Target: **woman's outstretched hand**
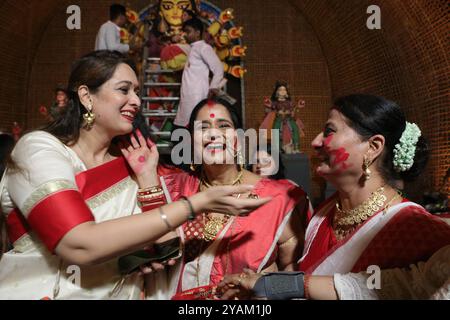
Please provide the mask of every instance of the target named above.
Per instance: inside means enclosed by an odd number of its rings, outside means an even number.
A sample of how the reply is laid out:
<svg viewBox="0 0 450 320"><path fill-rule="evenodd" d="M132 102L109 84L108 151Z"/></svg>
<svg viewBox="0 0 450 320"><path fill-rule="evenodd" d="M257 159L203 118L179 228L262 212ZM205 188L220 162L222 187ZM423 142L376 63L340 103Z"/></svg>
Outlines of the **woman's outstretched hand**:
<svg viewBox="0 0 450 320"><path fill-rule="evenodd" d="M253 295L253 289L257 281L263 274L256 273L249 269L245 269L241 274L227 275L224 277L222 281L218 284L217 289L218 294L222 300L241 299L251 299Z"/></svg>
<svg viewBox="0 0 450 320"><path fill-rule="evenodd" d="M204 191L198 193L190 197L195 211L196 213L203 212L212 212L235 215L245 215L265 204L273 198L269 197L259 199L237 198L237 195L247 193L252 191L254 187L250 185L241 185L239 186L218 186L212 187Z"/></svg>
<svg viewBox="0 0 450 320"><path fill-rule="evenodd" d="M136 131L137 141L133 134L130 134L130 143L121 142L120 147L122 153L138 179L138 182L141 188L153 186L159 184L159 181L157 175L157 167L159 158L159 154L155 143L148 138L146 140L138 128Z"/></svg>

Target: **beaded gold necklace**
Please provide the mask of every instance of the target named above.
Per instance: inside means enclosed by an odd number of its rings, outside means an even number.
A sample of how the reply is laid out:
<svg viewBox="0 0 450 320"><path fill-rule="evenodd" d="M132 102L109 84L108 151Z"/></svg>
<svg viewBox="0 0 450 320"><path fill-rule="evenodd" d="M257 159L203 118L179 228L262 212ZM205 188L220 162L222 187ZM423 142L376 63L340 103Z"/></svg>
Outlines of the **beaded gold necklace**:
<svg viewBox="0 0 450 320"><path fill-rule="evenodd" d="M350 233L354 231L359 225L378 212L382 209L385 214L393 202L400 197L402 197L402 193L396 189L397 193L385 206L384 204L387 199L383 193L384 191L384 186L376 190L369 198L356 208L350 210L344 211L339 208L338 201L336 204L336 213L333 222L333 229L336 237L339 241L346 237Z"/></svg>
<svg viewBox="0 0 450 320"><path fill-rule="evenodd" d="M203 212L204 229L203 234L203 239L208 242L214 240L217 234L222 230L224 225L227 223L231 216L226 214L219 217L209 217ZM217 186L219 184L213 184L209 183L206 177L202 171L201 183L205 188L209 188L213 186ZM240 171L237 177L232 181L230 185L239 185L242 181L243 171ZM229 184L224 184L227 185Z"/></svg>
<svg viewBox="0 0 450 320"><path fill-rule="evenodd" d="M217 235L223 228L226 223L231 219L231 215L224 215L224 218L220 217L209 217L207 222L206 213L203 213L203 217L204 229L202 238L206 241L211 241L215 239ZM197 286L200 287L200 258L202 253L203 245L201 245L197 259L196 266L196 274ZM201 183L200 187L203 186L206 188L208 188L216 185L208 182L206 177L202 171L200 182ZM225 263L225 275L228 271L229 256L228 255L230 247L231 239L230 239L227 244ZM231 185L239 185L242 181L243 171L240 171L237 177L232 181ZM231 238L233 234L233 223L231 226ZM238 194L237 198L240 198L240 194Z"/></svg>
<svg viewBox="0 0 450 320"><path fill-rule="evenodd" d="M358 206L352 209L348 210L342 210L339 206L339 202L336 202L336 213L333 220L333 228L337 239L340 240L342 239L356 228L357 226L382 209L387 199L384 193L384 185L373 192L370 197Z"/></svg>

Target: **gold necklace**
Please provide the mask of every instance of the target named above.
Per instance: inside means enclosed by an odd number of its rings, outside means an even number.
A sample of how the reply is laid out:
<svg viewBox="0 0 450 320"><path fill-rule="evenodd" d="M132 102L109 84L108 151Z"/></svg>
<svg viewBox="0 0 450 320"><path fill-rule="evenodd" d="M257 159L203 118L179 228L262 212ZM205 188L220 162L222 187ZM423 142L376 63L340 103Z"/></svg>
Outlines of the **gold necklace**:
<svg viewBox="0 0 450 320"><path fill-rule="evenodd" d="M203 234L202 236L203 240L209 242L214 240L219 232L223 229L225 223L227 223L231 217L230 215L224 215L224 218L220 217L209 217L209 221L206 221L206 215L207 214L203 213ZM199 250L199 254L197 258L196 267L196 273L197 287L201 286L200 285L200 260L202 252L203 246L203 241ZM200 182L200 189L203 185L206 189L210 187L220 185L218 184L212 184L208 182L204 172L202 172ZM242 182L243 171L240 171L236 178L232 181L231 185L236 185ZM231 238L227 245L227 254L225 270L225 274L227 273L228 265L228 255ZM231 233L233 233L233 220L232 222L231 229ZM238 194L237 198L240 198L240 194Z"/></svg>
<svg viewBox="0 0 450 320"><path fill-rule="evenodd" d="M229 219L231 215L225 215L218 217L209 217L203 212L203 220L204 224L203 233L203 239L208 242L214 240L217 235ZM220 184L212 184L208 182L206 177L202 171L201 184L207 188L218 185ZM231 185L236 185L241 183L243 174L243 171L240 171L237 177L232 181Z"/></svg>
<svg viewBox="0 0 450 320"><path fill-rule="evenodd" d="M339 203L336 201L336 206L335 225L340 226L351 226L362 222L366 220L381 209L387 199L384 193L384 186L374 191L368 199L358 206L350 210L343 210L339 207Z"/></svg>
<svg viewBox="0 0 450 320"><path fill-rule="evenodd" d="M385 206L384 204L387 198L383 193L384 191L384 186L376 190L369 198L356 208L346 211L339 208L339 204L336 202L336 214L334 218L333 224L335 236L339 241L346 237L350 233L354 231L360 224L382 209L385 211L390 207L391 203L402 194L398 192Z"/></svg>
<svg viewBox="0 0 450 320"><path fill-rule="evenodd" d="M220 184L214 184L209 182L204 172L202 170L201 177L201 183L207 188L213 187L214 186L233 185L240 184L242 180L243 174L243 170L240 170L236 178L230 183Z"/></svg>
<svg viewBox="0 0 450 320"><path fill-rule="evenodd" d="M333 221L333 227L334 233L336 237L339 241L346 237L349 233L353 231L358 225L365 221L372 216L382 208L387 198L384 194L384 185L372 193L370 197L358 206L350 210L343 210L339 207L339 203L336 201L336 212Z"/></svg>
<svg viewBox="0 0 450 320"><path fill-rule="evenodd" d="M234 228L234 218L230 218L232 219L230 227L230 236L228 240L225 255L226 255L225 260L225 270L224 275L228 274L229 256L231 240L233 238ZM196 273L197 287L200 287L200 260L202 252L203 246L203 242L200 247L199 254L197 258L196 267ZM238 194L237 198L239 199L240 198L240 194ZM215 239L216 235L215 234L213 239ZM221 229L217 231L219 232ZM227 222L229 221L228 219ZM205 230L205 225L204 228Z"/></svg>

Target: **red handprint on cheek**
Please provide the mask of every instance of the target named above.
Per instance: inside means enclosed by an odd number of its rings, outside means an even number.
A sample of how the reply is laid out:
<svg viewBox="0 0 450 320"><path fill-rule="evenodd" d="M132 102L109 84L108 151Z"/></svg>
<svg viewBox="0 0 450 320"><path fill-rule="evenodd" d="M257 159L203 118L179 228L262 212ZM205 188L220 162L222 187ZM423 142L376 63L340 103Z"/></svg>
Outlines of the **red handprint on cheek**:
<svg viewBox="0 0 450 320"><path fill-rule="evenodd" d="M325 139L324 144L325 151L331 156L332 154L334 157L334 161L333 159L332 165L337 167L336 175L341 173L350 167L351 167L351 164L347 164L346 161L347 161L349 157L349 153L347 152L345 148L341 147L337 149L331 149L330 144L333 138L332 134Z"/></svg>

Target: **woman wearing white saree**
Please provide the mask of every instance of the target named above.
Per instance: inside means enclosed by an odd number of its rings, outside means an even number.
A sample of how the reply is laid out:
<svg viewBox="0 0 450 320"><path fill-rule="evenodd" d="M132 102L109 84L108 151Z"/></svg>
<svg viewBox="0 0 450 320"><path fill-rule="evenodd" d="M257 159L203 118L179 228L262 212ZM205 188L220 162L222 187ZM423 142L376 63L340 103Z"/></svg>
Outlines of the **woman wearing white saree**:
<svg viewBox="0 0 450 320"><path fill-rule="evenodd" d="M287 281L298 288L288 287L292 291L267 295L273 298L337 298L333 275L341 274L373 272L373 266L382 270L398 268L406 269L412 264L427 261L437 252L450 244L450 228L445 222L430 214L419 205L403 197L396 189L397 185L409 182L416 178L423 172L428 156L428 147L417 125L406 121L401 109L393 102L379 97L361 94L344 97L337 100L331 110L324 130L312 142L320 160L316 172L336 187L337 191L316 210L307 227L303 255L298 264L299 273L291 275L268 275L256 284L257 295L262 296L269 283ZM240 289L228 287L244 282L240 279L246 275L227 278L221 285L227 293L223 296L229 298L238 293ZM252 281L246 283L246 289L253 288L259 275L251 274ZM391 272L381 272L387 277Z"/></svg>
<svg viewBox="0 0 450 320"><path fill-rule="evenodd" d="M98 51L82 57L73 66L68 86L71 99L64 115L44 129L27 134L17 144L12 153L12 161L0 183L2 212L6 215L8 232L13 249L3 255L0 261L0 299L141 299L143 292L143 276L137 273L122 277L118 269L117 258L149 245L169 231L175 228L205 209L238 214L247 213L265 203L269 199L234 199L233 194L250 190L249 186L215 188L180 201L152 210L160 205L154 201L163 193L156 172L158 157L157 148L137 131L137 138L131 137L131 144L117 148L112 141L115 137L131 134L133 127L133 120L139 110L138 83L134 67L131 62L118 52Z"/></svg>

